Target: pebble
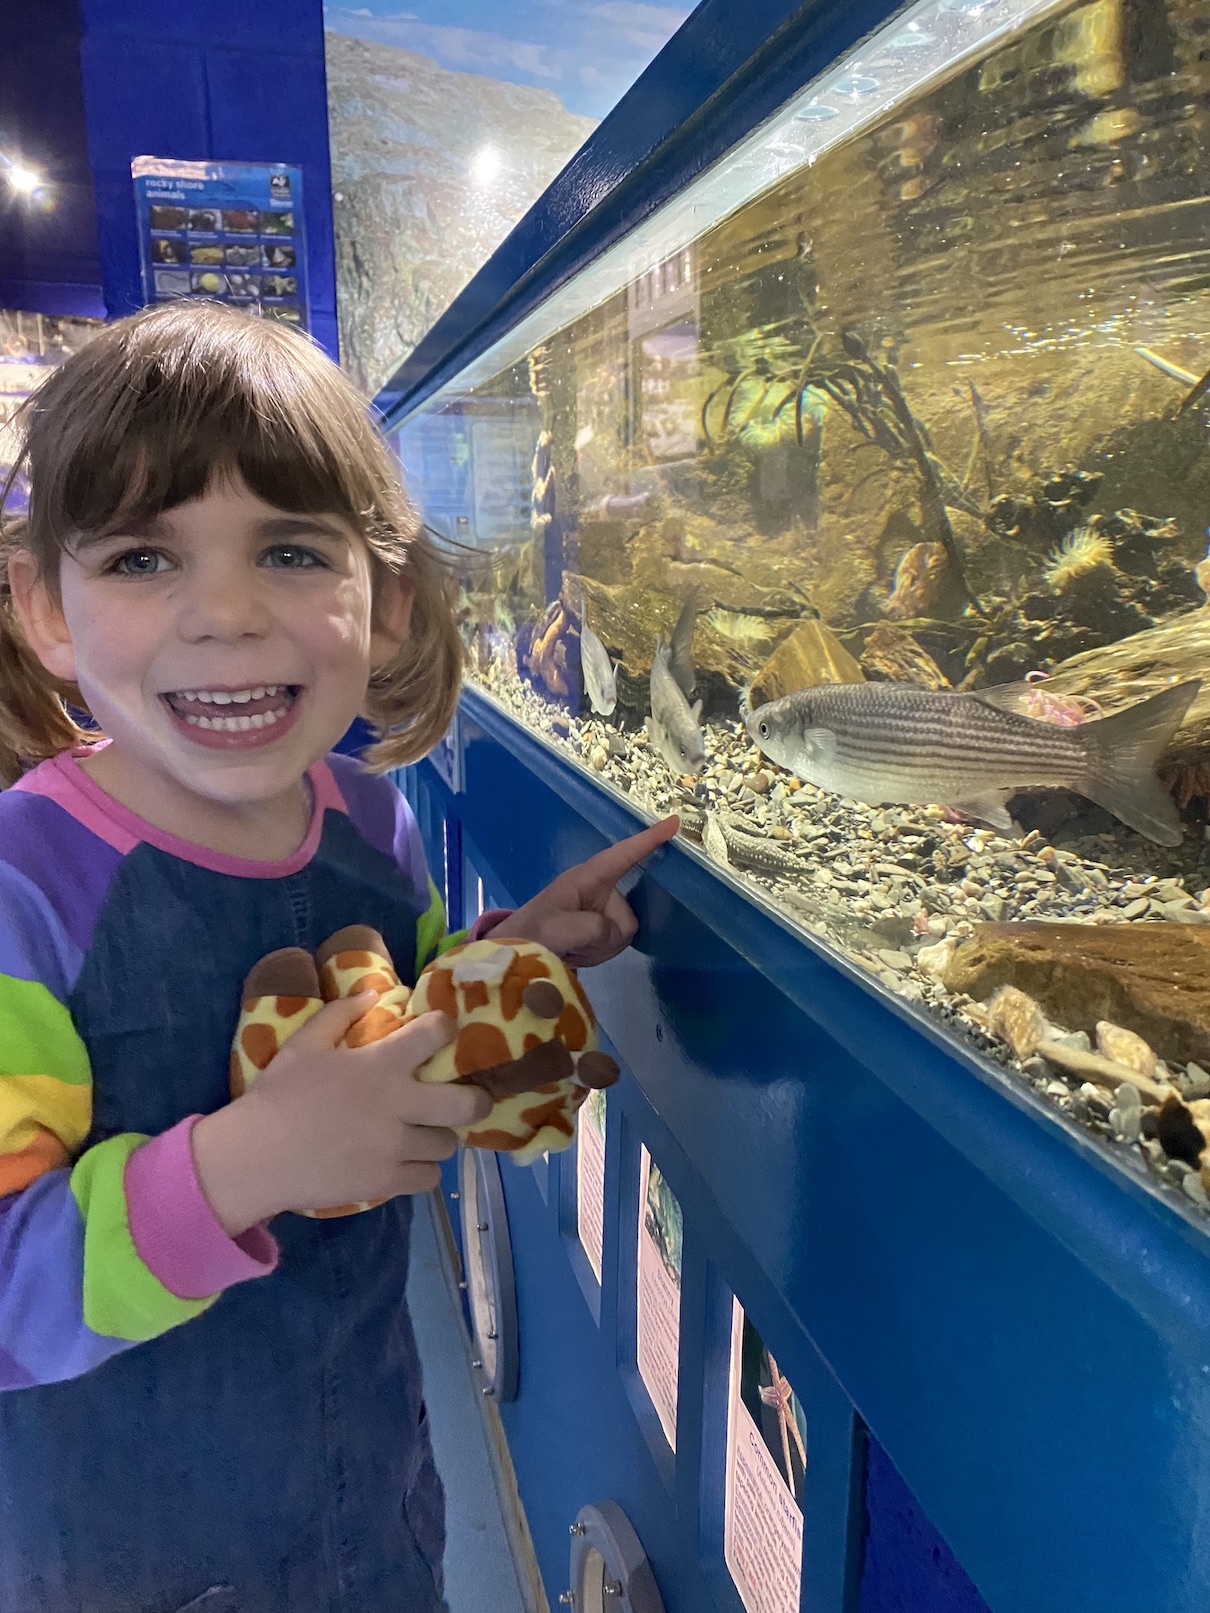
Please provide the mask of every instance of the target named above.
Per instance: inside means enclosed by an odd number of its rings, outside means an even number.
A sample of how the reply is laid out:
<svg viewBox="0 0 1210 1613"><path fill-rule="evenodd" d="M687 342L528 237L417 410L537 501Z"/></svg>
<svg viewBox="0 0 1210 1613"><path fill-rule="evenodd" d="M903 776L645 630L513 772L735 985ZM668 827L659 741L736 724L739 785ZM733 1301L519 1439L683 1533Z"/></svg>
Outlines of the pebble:
<svg viewBox="0 0 1210 1613"><path fill-rule="evenodd" d="M890 969L906 971L912 967L912 960L909 955L899 950L887 949L879 949L875 955Z"/></svg>
<svg viewBox="0 0 1210 1613"><path fill-rule="evenodd" d="M1061 1082L1052 1066L1026 1053L1038 1025L1022 1008L1015 1061L1006 1028L987 1007L952 997L943 977L958 943L983 923L1033 918L1103 924L1149 919L1210 925L1210 826L1202 839L1187 834L1181 851L1147 856L1158 873L1144 875L1123 866L1136 853L1117 830L1054 847L1036 830L1013 842L989 829L953 824L941 809L888 806L875 809L831 795L773 768L736 721L706 724L707 763L700 776L676 782L643 734L598 718L581 721L545 700L504 661L490 666L481 681L522 723L554 735L567 751L657 815L676 809L690 791L697 816L729 811L736 831L765 837L770 853L799 865L801 873L745 868L740 877L792 914L796 922L851 957L867 946L865 966L899 996L924 1003L952 1032L1031 1082L1046 1099L1108 1140L1111 1112L1120 1138L1139 1136L1148 1157L1158 1164L1150 1131L1158 1111L1139 1106L1138 1089L1126 1081L1112 1103L1108 1094L1076 1073ZM1105 1021L1097 1027L1097 1057L1137 1075L1140 1085L1171 1080L1188 1103L1210 1101L1210 1072L1196 1064L1168 1070L1142 1036ZM1092 1051L1089 1036L1046 1026L1046 1039L1075 1060ZM1157 1174L1177 1186L1190 1174L1183 1165L1168 1162ZM1199 1182L1189 1199L1210 1210L1205 1184ZM802 858L788 859L780 848L787 842ZM905 946L924 941L914 956ZM1040 1006L1024 1000L1045 1021Z"/></svg>
<svg viewBox="0 0 1210 1613"><path fill-rule="evenodd" d="M1199 1175L1196 1171L1189 1170L1181 1182L1181 1186L1186 1196L1196 1205L1203 1210L1210 1209L1210 1198L1204 1188Z"/></svg>
<svg viewBox="0 0 1210 1613"><path fill-rule="evenodd" d="M930 946L922 947L915 955L915 965L918 970L929 978L938 981L942 978L952 961L956 947L954 941L947 938Z"/></svg>

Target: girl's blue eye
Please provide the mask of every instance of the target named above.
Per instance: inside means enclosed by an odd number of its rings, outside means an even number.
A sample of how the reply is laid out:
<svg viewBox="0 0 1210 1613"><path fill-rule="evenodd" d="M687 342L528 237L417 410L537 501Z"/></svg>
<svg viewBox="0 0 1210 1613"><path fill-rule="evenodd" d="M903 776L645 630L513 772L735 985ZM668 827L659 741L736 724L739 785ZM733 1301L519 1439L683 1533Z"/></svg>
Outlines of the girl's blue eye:
<svg viewBox="0 0 1210 1613"><path fill-rule="evenodd" d="M133 549L122 554L115 560L113 568L118 574L133 577L143 577L155 575L160 569L160 563L164 558L159 551L151 549Z"/></svg>
<svg viewBox="0 0 1210 1613"><path fill-rule="evenodd" d="M278 545L268 551L267 560L274 569L313 569L318 566L323 566L324 562L311 550L294 545Z"/></svg>

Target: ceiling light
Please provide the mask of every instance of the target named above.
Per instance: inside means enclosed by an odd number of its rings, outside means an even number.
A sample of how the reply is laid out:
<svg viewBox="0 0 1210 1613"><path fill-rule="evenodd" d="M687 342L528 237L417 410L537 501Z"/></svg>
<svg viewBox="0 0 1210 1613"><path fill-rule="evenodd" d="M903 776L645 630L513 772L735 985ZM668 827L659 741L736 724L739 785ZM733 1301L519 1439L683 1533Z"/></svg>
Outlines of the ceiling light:
<svg viewBox="0 0 1210 1613"><path fill-rule="evenodd" d="M30 195L39 188L41 181L40 175L34 170L14 162L8 167L6 177L11 188L18 193L24 195Z"/></svg>

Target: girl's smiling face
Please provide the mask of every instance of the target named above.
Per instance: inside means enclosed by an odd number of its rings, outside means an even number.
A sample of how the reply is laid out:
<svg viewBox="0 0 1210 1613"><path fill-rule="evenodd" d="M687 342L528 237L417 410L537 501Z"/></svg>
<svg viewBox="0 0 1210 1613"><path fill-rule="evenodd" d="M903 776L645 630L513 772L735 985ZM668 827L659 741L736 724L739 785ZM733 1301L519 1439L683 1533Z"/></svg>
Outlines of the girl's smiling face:
<svg viewBox="0 0 1210 1613"><path fill-rule="evenodd" d="M90 762L89 770L122 803L186 837L211 838L199 824L264 817L264 809L298 797L299 782L308 767L334 747L363 706L371 671L394 655L407 632L412 590L404 578L372 574L370 553L361 536L338 516L291 513L263 502L237 477L212 483L203 494L120 534L84 537L68 545L60 570L58 597L34 576L32 556L17 556L10 569L14 596L27 637L49 672L77 686L111 743Z"/></svg>

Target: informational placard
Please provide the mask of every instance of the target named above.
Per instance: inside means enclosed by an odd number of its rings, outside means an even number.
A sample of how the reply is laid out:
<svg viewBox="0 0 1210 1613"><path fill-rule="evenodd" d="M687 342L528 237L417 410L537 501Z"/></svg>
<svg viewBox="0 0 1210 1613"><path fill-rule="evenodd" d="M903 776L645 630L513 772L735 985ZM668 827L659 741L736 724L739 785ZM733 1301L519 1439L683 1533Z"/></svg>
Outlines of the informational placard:
<svg viewBox="0 0 1210 1613"><path fill-rule="evenodd" d="M724 1557L747 1613L800 1613L803 1527L802 1501L807 1459L806 1423L801 1404L739 1304L734 1302L732 1323L724 1536Z"/></svg>
<svg viewBox="0 0 1210 1613"><path fill-rule="evenodd" d="M637 1277L637 1367L670 1447L675 1451L676 1439L683 1220L680 1205L646 1149L642 1148L640 1164Z"/></svg>
<svg viewBox="0 0 1210 1613"><path fill-rule="evenodd" d="M606 1111L607 1093L600 1089L591 1089L579 1112L576 1149L577 1219L578 1236L598 1285L602 1280L605 1164Z"/></svg>
<svg viewBox="0 0 1210 1613"><path fill-rule="evenodd" d="M149 304L187 297L214 299L304 330L309 328L301 170L286 165L216 162L188 162L142 156L131 162L138 216L144 299Z"/></svg>

